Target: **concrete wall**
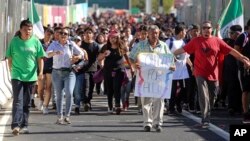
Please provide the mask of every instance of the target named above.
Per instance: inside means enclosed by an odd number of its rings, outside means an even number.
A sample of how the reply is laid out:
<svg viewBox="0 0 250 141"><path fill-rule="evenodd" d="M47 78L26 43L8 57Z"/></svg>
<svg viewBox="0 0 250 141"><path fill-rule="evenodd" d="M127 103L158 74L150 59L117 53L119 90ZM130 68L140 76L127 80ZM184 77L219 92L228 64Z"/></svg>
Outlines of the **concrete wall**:
<svg viewBox="0 0 250 141"><path fill-rule="evenodd" d="M11 100L12 94L12 90L10 75L9 73L7 60L5 61L1 61L0 64L0 109L10 98Z"/></svg>

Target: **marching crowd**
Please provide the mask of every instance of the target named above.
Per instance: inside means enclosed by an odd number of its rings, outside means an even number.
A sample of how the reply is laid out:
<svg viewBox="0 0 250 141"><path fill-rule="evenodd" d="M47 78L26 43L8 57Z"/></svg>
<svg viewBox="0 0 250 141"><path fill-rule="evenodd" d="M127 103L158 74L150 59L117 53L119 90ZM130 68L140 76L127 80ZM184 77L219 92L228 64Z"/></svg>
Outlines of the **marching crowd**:
<svg viewBox="0 0 250 141"><path fill-rule="evenodd" d="M177 22L173 15L162 15L158 14L148 15L117 15L110 13L103 13L98 17L94 16L84 23L70 24L66 26L56 24L45 27L44 38L40 40L32 35L33 25L28 19L21 22L20 29L10 43L6 53L11 73L13 92L12 122L11 127L14 135L18 135L21 130L27 133L29 132L28 127L29 110L30 106L34 106L34 93L37 93L40 99L37 107L45 115L49 113L49 108L50 100L57 114L56 124L71 124L70 118L73 104L74 114L79 115L82 107L85 112L92 110L91 101L93 97L94 88L98 94L103 94L107 96L108 105L107 112L111 114L114 113L118 115L122 112L128 110L130 104L129 100L130 94L134 88L137 70L140 69L140 63L137 59L138 55L146 52L170 54L174 55L173 65L169 68L173 73L171 96L169 100L159 98L139 97L135 97L136 104L138 105L138 110L142 111L144 124L144 131L149 132L153 128L158 132L162 131L164 108L170 114L182 113L183 108L191 112L200 112L202 119L200 126L205 129L209 126L210 120L211 110L220 104L227 107L230 115L239 114L243 114L243 123L250 123L250 116L248 110L249 103L250 81L250 75L249 71L250 67L250 44L249 40L250 26L250 19L244 28L238 25L231 26L229 32L229 38L221 39L213 35L213 27L211 21L204 21L201 25L193 24L188 26L183 22ZM65 113L63 106L64 96L65 98Z"/></svg>

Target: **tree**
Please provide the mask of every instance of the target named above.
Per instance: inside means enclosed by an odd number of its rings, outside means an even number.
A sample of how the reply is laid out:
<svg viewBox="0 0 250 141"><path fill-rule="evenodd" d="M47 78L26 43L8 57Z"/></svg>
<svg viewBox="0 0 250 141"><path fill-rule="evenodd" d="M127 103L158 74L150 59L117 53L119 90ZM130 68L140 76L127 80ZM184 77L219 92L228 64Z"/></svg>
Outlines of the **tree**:
<svg viewBox="0 0 250 141"><path fill-rule="evenodd" d="M145 11L145 1L147 0L131 0L132 4L132 7L136 7L140 9L141 11ZM164 13L169 13L170 9L174 3L174 0L163 0L163 5ZM159 4L159 0L152 0L152 12L156 12L156 13L158 12Z"/></svg>

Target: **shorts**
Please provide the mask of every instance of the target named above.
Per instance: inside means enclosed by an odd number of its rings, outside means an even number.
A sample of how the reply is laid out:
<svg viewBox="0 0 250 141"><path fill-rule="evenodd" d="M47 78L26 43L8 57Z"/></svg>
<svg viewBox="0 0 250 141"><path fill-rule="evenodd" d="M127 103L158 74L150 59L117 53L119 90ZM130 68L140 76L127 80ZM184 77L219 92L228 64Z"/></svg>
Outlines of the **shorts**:
<svg viewBox="0 0 250 141"><path fill-rule="evenodd" d="M240 83L242 91L245 92L250 92L250 71L248 72L244 69L240 69L239 72L240 75L239 76Z"/></svg>
<svg viewBox="0 0 250 141"><path fill-rule="evenodd" d="M51 74L52 73L52 69L45 69L47 70L43 70L43 74Z"/></svg>

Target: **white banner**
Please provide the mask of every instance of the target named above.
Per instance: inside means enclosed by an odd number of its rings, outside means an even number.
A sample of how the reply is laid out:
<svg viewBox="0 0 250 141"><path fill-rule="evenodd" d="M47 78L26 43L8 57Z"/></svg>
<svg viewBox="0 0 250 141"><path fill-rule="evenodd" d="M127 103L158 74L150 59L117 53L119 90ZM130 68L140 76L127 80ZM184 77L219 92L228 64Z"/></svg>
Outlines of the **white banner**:
<svg viewBox="0 0 250 141"><path fill-rule="evenodd" d="M168 69L170 68L170 67L173 63L173 55L169 54L146 53L145 53L142 53L138 55L138 62L140 63L141 69L137 72L135 88L135 96L144 97L165 98L169 99L171 95L172 79L172 71Z"/></svg>

